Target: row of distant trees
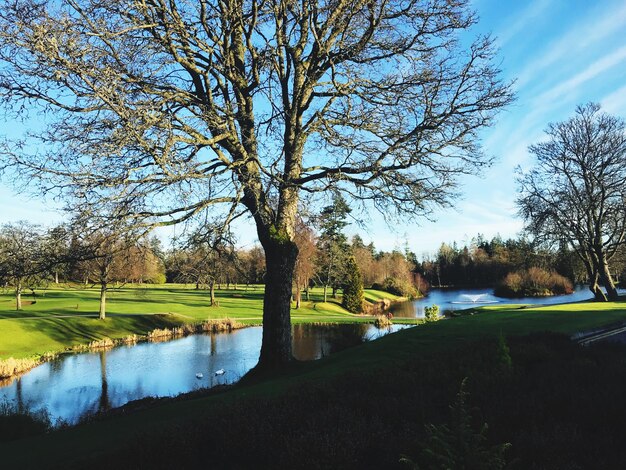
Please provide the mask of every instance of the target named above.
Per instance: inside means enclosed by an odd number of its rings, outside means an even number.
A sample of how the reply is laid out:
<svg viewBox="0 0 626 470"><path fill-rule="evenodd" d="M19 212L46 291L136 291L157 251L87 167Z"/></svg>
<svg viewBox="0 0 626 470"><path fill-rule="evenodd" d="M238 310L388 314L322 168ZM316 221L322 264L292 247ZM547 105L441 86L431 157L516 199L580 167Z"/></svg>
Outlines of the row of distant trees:
<svg viewBox="0 0 626 470"><path fill-rule="evenodd" d="M0 227L0 283L15 292L17 310L22 309L22 294L54 283L69 282L100 287L100 317L105 318L107 293L113 287L130 283L155 283L172 282L190 284L207 291L210 305L216 304L216 288L238 288L245 285L266 283L265 253L259 244L248 248L237 248L228 236L195 232L177 241L172 248L164 250L158 238L119 229L86 231L78 224L47 229L22 221ZM358 235L349 240L344 231L350 211L344 199L337 195L332 203L307 221L299 219L295 238L299 249L293 284L293 294L296 308L300 307L303 296L308 300L312 285L324 288L324 302L331 296L336 299L338 291L343 290L345 307L354 312L361 312L363 300L363 287L373 286L410 297L426 290L428 285L416 272L415 257L398 251L377 252L373 244L366 245Z"/></svg>
<svg viewBox="0 0 626 470"><path fill-rule="evenodd" d="M156 283L165 281L164 268L161 249L157 240L144 237L135 238L125 237L114 231L99 230L86 232L62 225L46 230L37 225L22 221L3 225L0 229L0 281L5 288L9 287L14 290L17 310L22 309L22 295L24 291L30 291L63 281L73 281L85 284L99 284L101 288L101 300L100 315L104 317L106 302L106 292L112 283L127 282L138 283L149 282Z"/></svg>
<svg viewBox="0 0 626 470"><path fill-rule="evenodd" d="M530 240L524 237L503 239L498 235L489 240L479 234L468 243L461 246L456 243L448 244L443 242L435 254L427 257L417 264L417 270L432 286L480 287L495 286L509 274L516 271L537 268L547 271L552 271L569 279L574 285L589 282L587 270L575 250L563 243L555 247ZM615 277L618 281L626 276L626 250L622 250L614 259L612 267Z"/></svg>
<svg viewBox="0 0 626 470"><path fill-rule="evenodd" d="M266 270L264 252L260 245L239 249L225 238L219 239L191 234L173 248L164 250L158 238L143 236L123 236L121 232L94 231L86 233L68 226L59 226L46 230L23 221L0 227L0 283L14 291L17 310L22 308L22 294L49 285L67 281L100 287L100 317L105 318L107 292L113 285L173 282L189 284L208 291L210 306L216 303L216 288L231 288L264 283ZM347 307L356 313L362 310L362 287L373 287L408 297L426 293L431 285L476 287L495 286L514 271L538 268L555 272L577 283L587 282L587 271L575 252L563 244L555 249L533 243L525 238L503 240L500 236L488 240L479 235L463 246L443 243L435 255L418 261L416 255L408 250L377 251L373 243L366 244L358 234L349 239L344 232L350 212L349 206L337 195L332 203L307 222L299 218L295 237L299 250L293 284L294 307L299 308L303 299L309 300L312 285L324 288L324 302L331 296L336 299L338 291L355 290L357 298ZM615 259L613 268L617 279L626 277L626 252Z"/></svg>

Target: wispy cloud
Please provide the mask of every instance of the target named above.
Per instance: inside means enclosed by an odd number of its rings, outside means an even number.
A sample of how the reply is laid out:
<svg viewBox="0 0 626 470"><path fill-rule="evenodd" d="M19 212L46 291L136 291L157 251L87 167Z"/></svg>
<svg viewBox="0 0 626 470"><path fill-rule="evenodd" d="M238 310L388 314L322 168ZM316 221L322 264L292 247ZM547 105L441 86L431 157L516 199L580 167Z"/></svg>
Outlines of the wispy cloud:
<svg viewBox="0 0 626 470"><path fill-rule="evenodd" d="M594 46L613 34L622 31L626 28L626 3L619 8L606 8L602 16L594 18L585 18L570 27L567 33L554 41L546 47L545 52L537 56L520 70L517 77L517 86L521 88L530 82L536 79L539 73L547 69L563 58L570 55L573 50L580 50Z"/></svg>
<svg viewBox="0 0 626 470"><path fill-rule="evenodd" d="M601 105L604 111L608 113L621 115L626 118L626 85L605 96L601 101Z"/></svg>
<svg viewBox="0 0 626 470"><path fill-rule="evenodd" d="M551 0L536 0L528 5L521 14L516 15L516 20L512 23L506 23L506 28L496 33L497 42L500 47L503 47L518 34L522 33L527 29L528 25L544 14L551 4Z"/></svg>
<svg viewBox="0 0 626 470"><path fill-rule="evenodd" d="M626 60L626 45L599 59L586 68L581 72L546 91L540 94L535 101L542 103L551 102L568 94L575 90L580 89L581 85L595 78L604 72L612 68Z"/></svg>

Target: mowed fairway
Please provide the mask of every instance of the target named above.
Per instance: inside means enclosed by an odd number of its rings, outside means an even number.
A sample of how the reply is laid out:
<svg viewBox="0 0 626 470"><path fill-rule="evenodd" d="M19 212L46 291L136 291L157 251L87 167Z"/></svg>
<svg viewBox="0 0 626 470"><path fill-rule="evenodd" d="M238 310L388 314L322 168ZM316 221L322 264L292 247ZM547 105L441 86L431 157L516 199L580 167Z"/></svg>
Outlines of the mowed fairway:
<svg viewBox="0 0 626 470"><path fill-rule="evenodd" d="M107 297L107 319L98 320L99 288L71 287L52 288L45 291L37 291L37 296L23 295L23 310L16 312L14 299L10 292L5 291L0 297L0 359L11 357L19 358L59 351L105 338L118 339L132 334L143 335L156 328L167 328L188 323L196 323L211 319L229 318L247 325L257 325L262 323L263 286L256 286L216 290L217 306L210 306L209 291L190 286L170 284L159 286L126 286L110 290ZM340 306L340 298L323 303L322 289L312 289L310 301L303 301L300 309L292 309L292 322L297 323L326 323L371 322L372 316L350 314ZM380 291L366 291L366 299L373 301L383 298L398 299L398 297Z"/></svg>

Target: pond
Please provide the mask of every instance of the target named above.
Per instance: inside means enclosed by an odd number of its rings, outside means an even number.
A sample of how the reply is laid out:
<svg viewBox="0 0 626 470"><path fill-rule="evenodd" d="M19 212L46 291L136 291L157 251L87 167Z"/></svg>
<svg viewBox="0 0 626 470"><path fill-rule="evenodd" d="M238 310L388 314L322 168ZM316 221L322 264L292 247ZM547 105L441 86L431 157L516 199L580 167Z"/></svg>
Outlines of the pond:
<svg viewBox="0 0 626 470"><path fill-rule="evenodd" d="M404 302L393 305L391 310L394 316L405 317L424 317L424 307L435 304L439 306L442 312L464 309L492 304L529 304L548 305L589 300L594 297L586 286L578 285L573 294L565 295L541 297L507 298L495 297L492 288L472 289L432 289L426 297L409 302Z"/></svg>
<svg viewBox="0 0 626 470"><path fill-rule="evenodd" d="M54 423L63 420L72 424L83 416L121 406L131 401L147 397L168 397L199 389L236 382L257 363L261 344L262 327L250 327L227 333L196 335L160 343L141 343L134 346L123 346L105 351L76 354L65 354L54 360L43 364L0 388L0 402L6 400L14 402L20 408L33 410L46 409ZM378 329L368 324L348 324L344 325L294 325L293 330L293 355L300 360L314 360L348 347L372 340L407 327L406 325L395 325L387 329Z"/></svg>

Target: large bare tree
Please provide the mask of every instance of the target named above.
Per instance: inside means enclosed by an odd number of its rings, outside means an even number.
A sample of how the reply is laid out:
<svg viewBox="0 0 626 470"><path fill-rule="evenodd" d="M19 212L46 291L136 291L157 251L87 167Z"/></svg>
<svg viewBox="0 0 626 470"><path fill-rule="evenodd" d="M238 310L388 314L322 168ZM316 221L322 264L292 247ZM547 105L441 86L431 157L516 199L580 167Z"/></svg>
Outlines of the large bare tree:
<svg viewBox="0 0 626 470"><path fill-rule="evenodd" d="M601 112L599 105L591 103L577 108L575 116L565 121L550 125L546 131L549 140L530 146L530 151L536 158L536 165L529 171L519 175L520 195L517 202L521 214L525 220L527 229L540 240L555 243L568 243L583 263L586 269L591 290L597 300L615 300L618 296L609 265L613 258L626 243L626 124L622 119ZM606 294L600 289L600 284L606 288Z"/></svg>
<svg viewBox="0 0 626 470"><path fill-rule="evenodd" d="M477 21L465 0L5 0L0 2L0 91L7 106L17 113L37 107L45 116L46 129L28 137L32 144L14 148L12 162L23 177L38 179L41 191L55 190L98 210L115 208L116 214L134 217L145 223L177 224L207 211L222 214L219 223L225 224L244 213L252 217L267 259L261 366L279 365L291 359L290 296L297 249L293 239L298 203L303 191L313 196L333 187L384 210L391 208L404 214L423 214L447 202L455 187L455 175L472 172L489 162L480 152L477 133L492 122L495 112L512 100L509 86L500 81L490 38L480 37L468 43L466 31Z"/></svg>

